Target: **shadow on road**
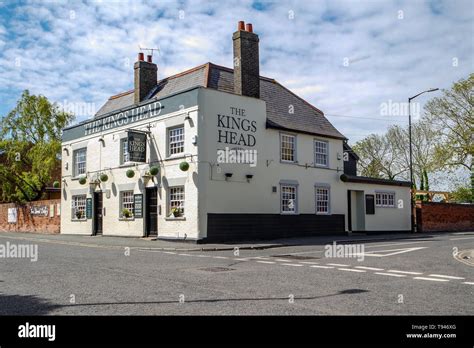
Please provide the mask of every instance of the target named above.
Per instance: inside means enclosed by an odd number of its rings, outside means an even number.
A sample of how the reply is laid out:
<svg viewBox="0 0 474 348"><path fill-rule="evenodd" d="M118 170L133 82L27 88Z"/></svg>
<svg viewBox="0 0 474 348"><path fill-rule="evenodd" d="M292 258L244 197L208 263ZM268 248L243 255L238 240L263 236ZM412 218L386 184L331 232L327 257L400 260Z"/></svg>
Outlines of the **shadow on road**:
<svg viewBox="0 0 474 348"><path fill-rule="evenodd" d="M48 300L32 295L10 295L0 294L0 315L47 315L52 311L61 307L62 305L53 303Z"/></svg>

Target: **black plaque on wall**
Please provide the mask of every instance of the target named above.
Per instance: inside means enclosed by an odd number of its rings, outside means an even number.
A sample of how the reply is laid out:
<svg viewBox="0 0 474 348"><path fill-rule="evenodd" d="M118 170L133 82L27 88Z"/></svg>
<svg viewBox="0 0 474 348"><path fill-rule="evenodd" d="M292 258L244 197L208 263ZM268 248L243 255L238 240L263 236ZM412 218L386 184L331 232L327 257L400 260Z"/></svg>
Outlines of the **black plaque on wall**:
<svg viewBox="0 0 474 348"><path fill-rule="evenodd" d="M86 218L88 219L92 219L92 198L87 198L86 201Z"/></svg>
<svg viewBox="0 0 474 348"><path fill-rule="evenodd" d="M366 213L367 215L371 215L375 214L375 199L374 195L365 195L365 201Z"/></svg>
<svg viewBox="0 0 474 348"><path fill-rule="evenodd" d="M143 216L143 194L135 194L134 197L134 217L137 218L142 218Z"/></svg>
<svg viewBox="0 0 474 348"><path fill-rule="evenodd" d="M146 162L146 145L147 135L144 133L129 131L128 134L128 144L129 160L132 162Z"/></svg>

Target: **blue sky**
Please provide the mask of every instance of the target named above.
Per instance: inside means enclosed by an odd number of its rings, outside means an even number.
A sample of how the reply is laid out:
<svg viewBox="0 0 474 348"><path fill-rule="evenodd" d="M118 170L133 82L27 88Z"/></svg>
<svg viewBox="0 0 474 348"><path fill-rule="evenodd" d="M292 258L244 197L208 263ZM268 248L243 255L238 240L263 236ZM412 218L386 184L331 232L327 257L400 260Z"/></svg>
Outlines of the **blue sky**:
<svg viewBox="0 0 474 348"><path fill-rule="evenodd" d="M72 105L87 103L87 110L98 110L109 96L133 88L133 66L139 47L160 47L159 55L154 57L159 66L159 77L162 78L209 61L232 67L232 35L239 19L252 23L260 38L261 75L274 78L325 112L329 120L353 142L371 133L383 133L390 124L407 124L405 115L385 115L381 113L381 104L405 102L408 97L430 87L449 88L453 82L474 72L474 46L473 42L474 2L467 0L427 1L422 0L400 1L250 1L105 1L0 1L0 115L4 115L12 108L24 89L36 94L43 94L55 102ZM430 97L423 96L418 99L421 107ZM80 121L89 116L85 112L77 116Z"/></svg>

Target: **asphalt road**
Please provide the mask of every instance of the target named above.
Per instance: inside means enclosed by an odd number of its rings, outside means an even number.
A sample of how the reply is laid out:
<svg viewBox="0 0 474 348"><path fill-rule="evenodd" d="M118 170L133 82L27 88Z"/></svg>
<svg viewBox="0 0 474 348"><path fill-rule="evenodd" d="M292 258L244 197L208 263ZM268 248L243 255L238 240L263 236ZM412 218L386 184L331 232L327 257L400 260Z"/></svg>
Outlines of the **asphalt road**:
<svg viewBox="0 0 474 348"><path fill-rule="evenodd" d="M364 258L331 258L325 257L325 245L320 243L301 246L282 247L260 250L219 251L169 251L149 249L138 246L129 248L97 243L90 237L79 237L75 242L57 235L49 240L21 234L0 234L0 244L38 244L38 261L32 262L26 258L0 258L0 315L275 315L474 315L474 267L469 259L458 259L453 256L453 249L467 253L474 248L474 233L440 234L424 238L368 241L364 243Z"/></svg>

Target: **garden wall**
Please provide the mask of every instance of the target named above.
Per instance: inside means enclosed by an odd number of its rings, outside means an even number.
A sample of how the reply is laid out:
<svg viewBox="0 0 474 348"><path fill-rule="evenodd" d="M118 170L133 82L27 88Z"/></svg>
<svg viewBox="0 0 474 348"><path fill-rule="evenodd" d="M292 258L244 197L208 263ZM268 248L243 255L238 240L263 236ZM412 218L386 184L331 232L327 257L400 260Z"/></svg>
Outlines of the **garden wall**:
<svg viewBox="0 0 474 348"><path fill-rule="evenodd" d="M417 203L417 220L418 230L421 232L434 232L443 231L447 232L460 231L474 231L474 204L435 203L431 202Z"/></svg>

